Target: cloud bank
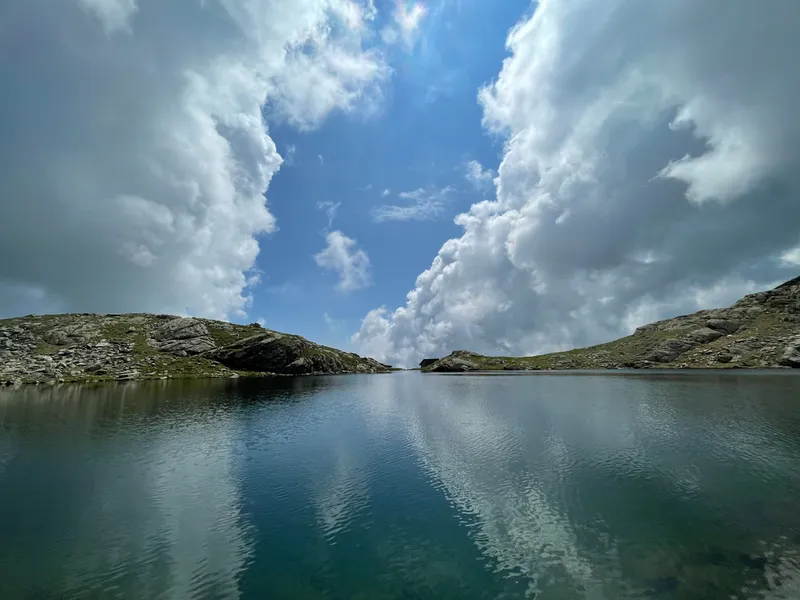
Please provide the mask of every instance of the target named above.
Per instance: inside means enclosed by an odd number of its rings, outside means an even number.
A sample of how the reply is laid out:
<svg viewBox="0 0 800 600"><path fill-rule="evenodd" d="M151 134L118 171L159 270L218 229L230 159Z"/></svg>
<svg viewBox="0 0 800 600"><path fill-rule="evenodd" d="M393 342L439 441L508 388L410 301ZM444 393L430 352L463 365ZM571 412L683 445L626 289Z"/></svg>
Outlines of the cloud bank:
<svg viewBox="0 0 800 600"><path fill-rule="evenodd" d="M248 287L259 246L257 236L276 227L263 195L282 160L266 128L262 112L302 129L313 128L332 111L367 109L380 98L379 85L389 71L380 55L362 46L365 21L374 17L374 10L351 0L298 0L288 3L247 0L41 0L6 0L0 7L0 81L3 89L0 220L0 314L47 311L155 311L186 312L218 317L242 312L248 304Z"/></svg>
<svg viewBox="0 0 800 600"><path fill-rule="evenodd" d="M794 102L800 92L800 72L794 67L800 48L793 24L800 18L800 6L792 0L778 0L765 4L731 0L723 5L682 0L662 3L578 0L544 1L511 31L506 42L510 53L496 80L478 93L487 130L506 139L494 200L477 203L456 218L464 234L445 243L429 269L420 274L404 305L392 311L384 307L369 312L353 340L361 351L396 364L414 364L421 357L463 348L489 353L536 353L602 341L626 334L643 322L733 300L741 294L798 274L785 259L800 242L800 180L800 124Z"/></svg>

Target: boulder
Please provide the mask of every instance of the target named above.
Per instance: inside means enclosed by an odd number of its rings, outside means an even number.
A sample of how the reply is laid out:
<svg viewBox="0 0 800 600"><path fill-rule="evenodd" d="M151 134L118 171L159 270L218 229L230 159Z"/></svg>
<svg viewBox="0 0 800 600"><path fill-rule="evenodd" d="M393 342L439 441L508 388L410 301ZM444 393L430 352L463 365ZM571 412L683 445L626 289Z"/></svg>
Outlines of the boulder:
<svg viewBox="0 0 800 600"><path fill-rule="evenodd" d="M728 349L729 352L736 355L741 355L751 353L756 351L763 347L764 343L760 340L756 338L747 338L734 341L734 342Z"/></svg>
<svg viewBox="0 0 800 600"><path fill-rule="evenodd" d="M723 336L721 332L708 327L704 327L692 331L682 337L670 339L663 342L651 350L644 358L647 361L662 363L672 362L686 352L699 345L711 342Z"/></svg>
<svg viewBox="0 0 800 600"><path fill-rule="evenodd" d="M149 343L160 351L182 356L200 354L214 349L216 345L211 338L205 325L197 319L191 318L175 318L159 326L153 333Z"/></svg>
<svg viewBox="0 0 800 600"><path fill-rule="evenodd" d="M740 320L732 319L709 319L706 324L709 329L727 334L731 334L736 332L741 326Z"/></svg>
<svg viewBox="0 0 800 600"><path fill-rule="evenodd" d="M779 365L795 368L800 368L800 335L790 341L786 347L779 361Z"/></svg>
<svg viewBox="0 0 800 600"><path fill-rule="evenodd" d="M63 346L87 341L93 332L88 326L79 324L69 325L64 327L51 329L44 332L42 336L43 341L50 344L58 346Z"/></svg>
<svg viewBox="0 0 800 600"><path fill-rule="evenodd" d="M686 336L686 340L698 344L704 344L715 340L723 336L724 334L714 329L707 327L692 331Z"/></svg>
<svg viewBox="0 0 800 600"><path fill-rule="evenodd" d="M644 358L645 361L661 363L671 362L685 352L692 348L696 344L680 338L676 338L665 341L649 352Z"/></svg>
<svg viewBox="0 0 800 600"><path fill-rule="evenodd" d="M152 337L158 341L168 341L193 338L208 335L208 331L205 325L196 319L188 317L182 318L175 318L163 324L157 328Z"/></svg>

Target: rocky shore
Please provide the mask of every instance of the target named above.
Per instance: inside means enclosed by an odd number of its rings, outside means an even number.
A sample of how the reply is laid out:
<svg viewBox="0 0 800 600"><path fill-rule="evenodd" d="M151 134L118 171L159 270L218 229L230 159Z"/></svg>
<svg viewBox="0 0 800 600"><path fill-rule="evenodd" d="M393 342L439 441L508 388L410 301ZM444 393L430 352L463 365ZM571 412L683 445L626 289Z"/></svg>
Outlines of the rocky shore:
<svg viewBox="0 0 800 600"><path fill-rule="evenodd" d="M730 307L703 311L657 322L640 327L630 336L604 344L563 352L528 357L490 357L461 350L439 359L426 359L419 365L424 372L455 372L497 370L527 370L691 368L800 368L800 276L771 290L747 295Z"/></svg>
<svg viewBox="0 0 800 600"><path fill-rule="evenodd" d="M374 360L313 343L301 337L267 330L257 324L241 325L206 319L144 314L101 315L97 314L62 314L0 320L0 385L151 379L218 377L237 377L243 375L289 375L387 372L392 368Z"/></svg>

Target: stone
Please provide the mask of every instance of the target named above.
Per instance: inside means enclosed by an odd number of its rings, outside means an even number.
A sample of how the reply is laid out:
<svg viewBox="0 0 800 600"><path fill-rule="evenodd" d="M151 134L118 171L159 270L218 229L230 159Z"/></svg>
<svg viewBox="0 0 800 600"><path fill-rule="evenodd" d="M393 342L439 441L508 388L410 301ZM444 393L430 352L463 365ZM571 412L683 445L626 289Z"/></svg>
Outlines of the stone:
<svg viewBox="0 0 800 600"><path fill-rule="evenodd" d="M106 374L105 364L97 362L91 365L85 369L87 373L98 375L102 375Z"/></svg>
<svg viewBox="0 0 800 600"><path fill-rule="evenodd" d="M667 363L672 362L683 354L699 345L705 344L720 338L724 335L722 332L706 327L696 329L681 337L666 340L654 348L645 355L645 360L660 363Z"/></svg>
<svg viewBox="0 0 800 600"><path fill-rule="evenodd" d="M724 334L717 330L706 327L692 331L687 335L687 339L698 344L704 344L715 340L723 336Z"/></svg>
<svg viewBox="0 0 800 600"><path fill-rule="evenodd" d="M735 333L741 326L740 321L735 319L709 319L706 324L708 328L727 334Z"/></svg>
<svg viewBox="0 0 800 600"><path fill-rule="evenodd" d="M43 337L44 341L50 344L58 346L67 345L70 340L68 336L64 331L60 330L54 330L46 333Z"/></svg>
<svg viewBox="0 0 800 600"><path fill-rule="evenodd" d="M779 361L779 365L795 368L800 368L800 337L793 338L786 347Z"/></svg>
<svg viewBox="0 0 800 600"><path fill-rule="evenodd" d="M460 372L477 371L481 369L478 361L481 357L477 354L461 350L453 353L439 360L426 368L431 372Z"/></svg>
<svg viewBox="0 0 800 600"><path fill-rule="evenodd" d="M163 324L157 328L148 342L160 351L169 353L179 356L198 355L213 349L217 346L210 337L207 327L197 319L191 318L175 318Z"/></svg>
<svg viewBox="0 0 800 600"><path fill-rule="evenodd" d="M310 364L310 360L308 358L301 356L287 365L286 368L288 372L304 372L308 368Z"/></svg>
<svg viewBox="0 0 800 600"><path fill-rule="evenodd" d="M217 347L210 338L204 337L198 337L189 339L177 340L173 340L157 343L156 348L161 351L170 353L179 356L184 356L201 354Z"/></svg>
<svg viewBox="0 0 800 600"><path fill-rule="evenodd" d="M216 361L229 368L238 370L287 374L359 372L382 372L388 369L376 361L353 354L314 344L301 337L269 331L249 337L232 344L208 352L204 356Z"/></svg>
<svg viewBox="0 0 800 600"><path fill-rule="evenodd" d="M652 350L645 356L645 360L660 363L664 363L671 362L690 349L696 344L690 342L679 338L675 338L664 342Z"/></svg>
<svg viewBox="0 0 800 600"><path fill-rule="evenodd" d="M184 339L188 339L208 335L208 331L205 325L196 319L187 317L185 318L176 318L169 321L160 326L154 333L152 337L158 341L166 341Z"/></svg>
<svg viewBox="0 0 800 600"><path fill-rule="evenodd" d="M59 346L86 342L95 332L91 326L83 323L79 323L58 328L54 328L44 332L42 339L47 343Z"/></svg>

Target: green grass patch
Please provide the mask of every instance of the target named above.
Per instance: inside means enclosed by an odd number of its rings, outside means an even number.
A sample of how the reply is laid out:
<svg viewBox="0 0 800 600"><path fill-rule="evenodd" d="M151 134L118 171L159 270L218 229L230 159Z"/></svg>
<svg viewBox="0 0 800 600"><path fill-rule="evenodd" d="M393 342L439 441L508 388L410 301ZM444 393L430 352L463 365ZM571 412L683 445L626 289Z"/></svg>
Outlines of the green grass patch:
<svg viewBox="0 0 800 600"><path fill-rule="evenodd" d="M39 341L36 345L36 353L40 355L53 355L57 353L61 348L61 347L43 341Z"/></svg>
<svg viewBox="0 0 800 600"><path fill-rule="evenodd" d="M218 347L230 345L243 339L267 332L265 329L259 326L251 326L235 325L225 326L220 323L206 321L206 325L209 331L210 337Z"/></svg>

